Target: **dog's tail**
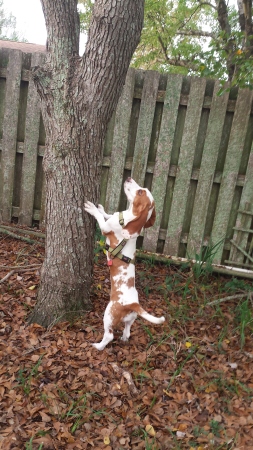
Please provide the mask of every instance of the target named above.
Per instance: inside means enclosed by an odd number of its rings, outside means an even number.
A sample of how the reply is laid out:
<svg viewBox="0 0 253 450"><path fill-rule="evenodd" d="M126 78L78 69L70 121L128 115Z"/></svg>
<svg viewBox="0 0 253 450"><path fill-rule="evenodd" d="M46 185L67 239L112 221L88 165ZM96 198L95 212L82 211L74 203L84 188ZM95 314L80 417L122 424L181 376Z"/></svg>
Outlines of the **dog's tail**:
<svg viewBox="0 0 253 450"><path fill-rule="evenodd" d="M164 322L165 321L165 317L156 317L150 314L142 308L139 304L140 303L130 303L132 304L122 305L125 311L127 311L127 313L134 312L135 312L143 318L152 323L156 324L160 324Z"/></svg>

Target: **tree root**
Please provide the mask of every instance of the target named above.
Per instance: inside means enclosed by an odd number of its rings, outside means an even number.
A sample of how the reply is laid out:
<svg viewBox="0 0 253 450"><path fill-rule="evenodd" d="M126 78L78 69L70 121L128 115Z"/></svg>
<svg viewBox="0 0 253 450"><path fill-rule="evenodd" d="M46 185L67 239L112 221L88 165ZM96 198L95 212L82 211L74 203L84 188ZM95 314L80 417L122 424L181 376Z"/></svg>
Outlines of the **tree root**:
<svg viewBox="0 0 253 450"><path fill-rule="evenodd" d="M46 245L45 244L22 236L20 236L3 227L4 226L0 226L0 233L2 233L11 236L13 238L24 241L25 242L31 244L36 244L42 246ZM26 233L29 234L28 230Z"/></svg>

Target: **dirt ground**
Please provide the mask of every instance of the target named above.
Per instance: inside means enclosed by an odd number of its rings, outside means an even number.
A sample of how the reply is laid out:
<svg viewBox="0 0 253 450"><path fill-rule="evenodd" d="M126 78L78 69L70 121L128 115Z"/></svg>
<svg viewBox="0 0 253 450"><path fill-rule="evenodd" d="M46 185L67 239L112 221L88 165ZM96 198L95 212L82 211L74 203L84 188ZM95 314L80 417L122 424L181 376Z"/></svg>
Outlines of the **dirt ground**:
<svg viewBox="0 0 253 450"><path fill-rule="evenodd" d="M8 450L55 449L59 450L84 449L125 450L130 449L163 450L176 449L228 449L253 450L253 407L252 282L242 279L203 273L199 277L192 268L138 261L136 265L137 276L136 282L141 304L146 310L157 316L165 315L167 321L159 327L137 318L133 326L129 343L125 344L120 341L121 329L116 332L114 341L100 353L90 345L101 340L103 333L103 313L108 301L110 288L109 273L103 252L97 253L94 266L94 281L92 293L93 310L73 323L60 323L47 330L35 324L27 326L26 320L35 303L40 279L39 275L44 253L43 239L27 235L36 242L28 243L0 233L0 329L1 351L0 382L0 449ZM229 297L233 298L213 305L207 303Z"/></svg>

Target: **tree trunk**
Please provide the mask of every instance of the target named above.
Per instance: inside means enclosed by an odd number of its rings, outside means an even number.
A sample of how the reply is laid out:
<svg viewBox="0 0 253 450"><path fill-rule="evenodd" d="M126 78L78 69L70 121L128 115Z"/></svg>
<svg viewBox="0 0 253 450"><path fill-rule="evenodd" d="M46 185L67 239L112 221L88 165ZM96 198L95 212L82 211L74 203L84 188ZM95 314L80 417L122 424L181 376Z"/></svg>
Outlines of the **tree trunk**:
<svg viewBox="0 0 253 450"><path fill-rule="evenodd" d="M97 0L95 3L85 52L82 58L78 57L79 23L76 0L62 0L56 3L49 0L41 0L48 33L48 56L44 67L33 68L33 77L42 101L42 112L47 138L43 165L46 177L46 253L41 275L41 283L38 296L38 301L29 321L48 326L60 320L65 320L80 314L91 306L89 297L93 263L94 233L94 219L84 212L83 205L87 199L97 204L100 193L100 182L103 144L108 123L117 104L121 92L132 55L139 41L142 27L144 0Z"/></svg>

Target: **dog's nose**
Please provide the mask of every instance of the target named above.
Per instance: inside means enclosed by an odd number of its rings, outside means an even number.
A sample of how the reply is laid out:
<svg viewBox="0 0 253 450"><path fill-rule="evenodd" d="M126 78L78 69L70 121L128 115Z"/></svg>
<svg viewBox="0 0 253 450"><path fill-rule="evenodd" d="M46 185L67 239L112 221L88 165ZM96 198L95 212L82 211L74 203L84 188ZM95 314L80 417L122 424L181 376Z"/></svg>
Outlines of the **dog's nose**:
<svg viewBox="0 0 253 450"><path fill-rule="evenodd" d="M130 177L129 176L126 180L126 182L131 182L132 178Z"/></svg>

